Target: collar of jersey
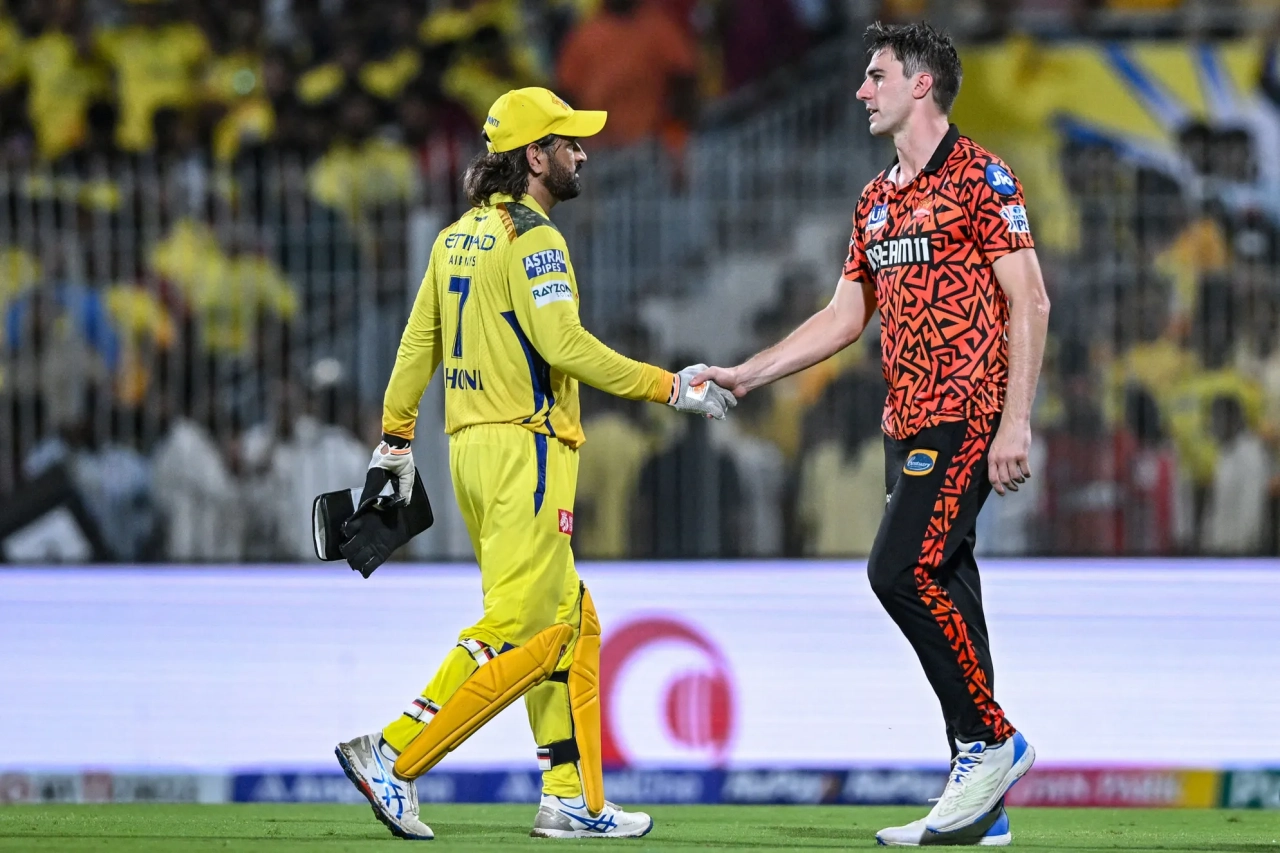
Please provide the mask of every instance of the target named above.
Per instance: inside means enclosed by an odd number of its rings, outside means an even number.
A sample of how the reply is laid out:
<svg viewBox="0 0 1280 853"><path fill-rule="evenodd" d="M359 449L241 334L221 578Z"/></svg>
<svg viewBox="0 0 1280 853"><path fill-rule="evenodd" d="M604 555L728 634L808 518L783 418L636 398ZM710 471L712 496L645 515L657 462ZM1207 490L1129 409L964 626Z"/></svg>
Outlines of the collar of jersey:
<svg viewBox="0 0 1280 853"><path fill-rule="evenodd" d="M920 174L931 174L937 172L945 163L954 149L960 137L960 133L957 126L952 122L947 133L937 147L928 162L922 170ZM881 179L888 180L889 176L898 164L897 156L893 160L882 174Z"/></svg>
<svg viewBox="0 0 1280 853"><path fill-rule="evenodd" d="M515 203L527 206L545 218L549 219L549 215L540 206L533 197L533 196L527 193L523 195L519 201L509 194L501 193L495 193L490 196L488 202L490 206L502 203Z"/></svg>

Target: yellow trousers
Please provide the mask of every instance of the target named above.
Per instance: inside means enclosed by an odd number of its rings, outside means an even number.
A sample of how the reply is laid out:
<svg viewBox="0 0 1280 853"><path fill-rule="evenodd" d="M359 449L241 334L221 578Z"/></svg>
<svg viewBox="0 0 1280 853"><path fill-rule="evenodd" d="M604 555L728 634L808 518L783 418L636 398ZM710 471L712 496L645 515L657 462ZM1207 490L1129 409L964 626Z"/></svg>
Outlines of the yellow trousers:
<svg viewBox="0 0 1280 853"><path fill-rule="evenodd" d="M450 464L455 493L480 569L485 612L479 621L459 633L460 645L453 647L418 699L382 732L384 737L396 750L403 750L430 720L433 710L443 705L488 656L525 643L535 634L559 621L574 626L574 633L557 666L558 672L569 669L581 616L580 584L571 549L571 522L578 472L578 453L555 439L533 433L518 425L477 425L460 430L450 438ZM524 697L536 745L546 745L574 737L567 684L548 680L532 688ZM563 764L543 773L545 793L572 798L582 793L575 764Z"/></svg>

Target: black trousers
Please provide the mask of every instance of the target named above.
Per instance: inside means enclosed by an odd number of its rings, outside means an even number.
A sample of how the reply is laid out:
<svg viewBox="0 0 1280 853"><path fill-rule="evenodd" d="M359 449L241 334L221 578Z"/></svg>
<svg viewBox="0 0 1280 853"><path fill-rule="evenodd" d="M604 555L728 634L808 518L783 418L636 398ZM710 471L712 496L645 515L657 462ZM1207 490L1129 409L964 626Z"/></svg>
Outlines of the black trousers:
<svg viewBox="0 0 1280 853"><path fill-rule="evenodd" d="M912 646L941 705L949 742L954 756L954 741L998 743L1014 734L993 694L994 680L978 570L974 555L976 517L991 490L987 472L987 452L999 423L999 414L933 426L905 440L885 439L887 506L867 565L871 588Z"/></svg>

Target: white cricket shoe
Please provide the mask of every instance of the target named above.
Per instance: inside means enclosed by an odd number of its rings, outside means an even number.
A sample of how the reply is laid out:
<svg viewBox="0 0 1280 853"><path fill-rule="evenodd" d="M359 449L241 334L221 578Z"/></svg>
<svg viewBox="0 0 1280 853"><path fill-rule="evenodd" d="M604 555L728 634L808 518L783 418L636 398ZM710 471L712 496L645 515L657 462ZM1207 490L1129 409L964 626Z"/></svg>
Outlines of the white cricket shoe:
<svg viewBox="0 0 1280 853"><path fill-rule="evenodd" d="M883 829L875 835L879 846L901 846L905 847L928 846L1009 846L1012 840L1009 818L1001 804L994 812L969 827L950 833L935 833L928 830L926 824L928 818L922 818L903 826Z"/></svg>
<svg viewBox="0 0 1280 853"><path fill-rule="evenodd" d="M957 741L958 754L955 760L944 792L925 820L927 829L935 833L947 833L970 826L992 811L1009 790L1034 764L1035 751L1020 733L1015 733L1011 738L992 747L979 742L970 744Z"/></svg>
<svg viewBox="0 0 1280 853"><path fill-rule="evenodd" d="M380 732L355 738L349 742L340 743L334 750L338 761L347 777L368 799L377 818L397 837L410 840L432 840L435 833L419 818L419 806L415 783L394 775L394 752L383 740Z"/></svg>
<svg viewBox="0 0 1280 853"><path fill-rule="evenodd" d="M649 833L653 825L652 818L647 814L639 812L627 812L608 802L599 814L592 814L587 808L583 796L569 799L543 794L531 836L550 838L631 838L644 836Z"/></svg>

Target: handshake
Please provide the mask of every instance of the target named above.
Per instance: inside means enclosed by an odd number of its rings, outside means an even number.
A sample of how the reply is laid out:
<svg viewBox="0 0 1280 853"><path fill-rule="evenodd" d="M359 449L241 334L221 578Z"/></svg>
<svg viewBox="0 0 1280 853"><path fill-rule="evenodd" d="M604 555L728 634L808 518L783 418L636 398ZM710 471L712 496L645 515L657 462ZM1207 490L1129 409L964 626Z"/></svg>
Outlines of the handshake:
<svg viewBox="0 0 1280 853"><path fill-rule="evenodd" d="M678 411L704 415L709 418L724 419L727 411L737 405L737 399L732 391L720 386L716 382L709 379L699 382L710 370L706 364L697 364L685 368L674 375L673 388L667 403Z"/></svg>

